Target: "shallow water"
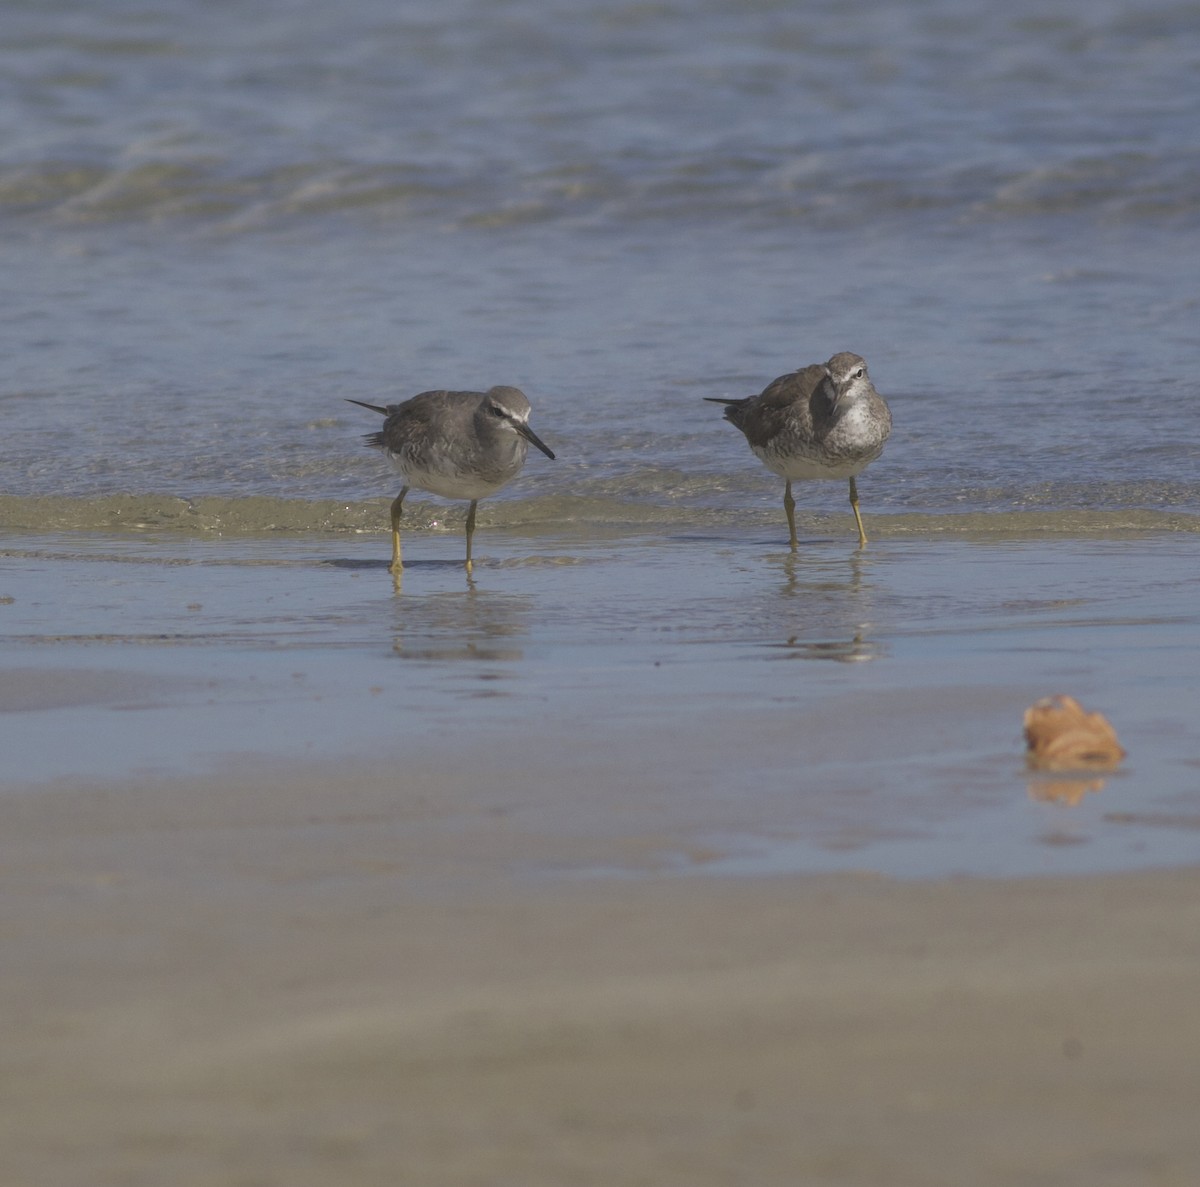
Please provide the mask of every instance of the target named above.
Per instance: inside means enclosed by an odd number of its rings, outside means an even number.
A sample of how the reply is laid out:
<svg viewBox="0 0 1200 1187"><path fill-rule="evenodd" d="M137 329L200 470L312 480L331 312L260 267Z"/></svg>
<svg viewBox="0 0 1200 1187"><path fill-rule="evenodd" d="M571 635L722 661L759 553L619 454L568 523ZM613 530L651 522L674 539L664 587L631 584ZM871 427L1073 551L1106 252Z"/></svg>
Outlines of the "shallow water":
<svg viewBox="0 0 1200 1187"><path fill-rule="evenodd" d="M12 99L0 115L0 415L1 608L6 783L221 768L239 755L333 761L419 752L428 772L452 760L477 781L493 748L513 746L513 779L539 806L538 827L604 831L616 797L651 771L654 793L625 803L635 832L665 828L655 862L734 870L864 865L899 872L1063 870L1195 860L1195 585L1200 446L1194 387L1200 201L1198 11L1172 4L769 3L633 4L475 0L435 5L263 3L248 9L130 0L96 7L0 2ZM406 507L411 567L399 599L379 566L395 476L360 440L374 419L344 397L387 403L432 387L480 387L520 384L556 462L534 454L519 480L480 507L480 580L469 590L458 567L462 508L413 497ZM871 548L854 550L844 483L797 488L803 548L794 561L780 551L781 489L704 397L751 394L776 375L845 348L865 354L896 421L886 452L859 481ZM1020 712L1032 698L1066 690L1110 714L1132 754L1126 771L1072 807L1031 801L1019 755ZM542 749L518 748L533 724Z"/></svg>
<svg viewBox="0 0 1200 1187"><path fill-rule="evenodd" d="M42 495L277 498L355 502L388 494L394 479L359 439L373 424L342 397L388 402L428 388L517 383L532 396L535 424L561 460L536 459L496 505L518 520L525 500L601 499L619 511L680 506L713 514L778 492L704 396L749 395L776 375L847 348L866 355L895 415L895 437L864 483L867 505L881 512L993 511L1027 507L1200 510L1193 386L1200 159L1193 145L1200 98L1180 82L1200 65L1200 18L1188 7L1137 4L964 6L954 3L618 5L478 0L439 5L265 3L240 14L152 0L103 6L4 4L3 64L17 83L1 146L3 491L20 500ZM39 526L37 504L22 506L21 526Z"/></svg>
<svg viewBox="0 0 1200 1187"><path fill-rule="evenodd" d="M808 538L795 558L779 546L779 534L526 534L496 528L480 534L477 580L466 582L458 533L413 533L401 592L394 592L378 539L261 538L232 542L78 536L30 537L6 557L0 657L11 683L0 717L9 787L243 772L302 762L337 786L339 770L387 770L401 799L456 788L446 827L462 812L493 814L510 830L610 840L624 856L610 864L528 869L526 875L681 869L739 873L857 868L904 876L1002 875L1123 869L1193 862L1200 853L1200 738L1193 710L1200 614L1191 537L1133 534L1125 538L887 538L860 552L850 539ZM1036 697L1067 690L1112 719L1130 756L1117 774L1077 780L1033 778L1022 764L1021 713Z"/></svg>

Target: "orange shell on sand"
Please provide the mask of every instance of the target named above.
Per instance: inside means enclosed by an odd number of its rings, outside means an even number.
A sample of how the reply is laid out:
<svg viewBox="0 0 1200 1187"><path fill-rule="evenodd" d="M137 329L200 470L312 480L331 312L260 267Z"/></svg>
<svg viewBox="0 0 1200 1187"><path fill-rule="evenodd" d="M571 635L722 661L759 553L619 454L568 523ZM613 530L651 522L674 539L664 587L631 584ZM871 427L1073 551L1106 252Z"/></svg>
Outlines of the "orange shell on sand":
<svg viewBox="0 0 1200 1187"><path fill-rule="evenodd" d="M1098 712L1088 713L1071 696L1061 695L1041 699L1024 712L1024 733L1028 749L1027 758L1031 765L1045 770L1111 770L1117 766L1125 754L1110 723Z"/></svg>

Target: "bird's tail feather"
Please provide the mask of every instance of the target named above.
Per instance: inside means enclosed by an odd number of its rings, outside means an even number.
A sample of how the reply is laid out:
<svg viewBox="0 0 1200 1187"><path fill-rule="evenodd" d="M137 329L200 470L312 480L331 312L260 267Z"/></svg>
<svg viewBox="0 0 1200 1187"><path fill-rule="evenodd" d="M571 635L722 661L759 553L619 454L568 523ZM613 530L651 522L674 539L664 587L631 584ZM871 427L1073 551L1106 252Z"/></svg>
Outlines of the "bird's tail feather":
<svg viewBox="0 0 1200 1187"><path fill-rule="evenodd" d="M386 407L380 406L350 398L345 398L347 402L357 405L376 412L386 416L389 413Z"/></svg>
<svg viewBox="0 0 1200 1187"><path fill-rule="evenodd" d="M706 401L723 405L725 419L740 429L742 425L741 423L749 403L749 398L726 398L702 397Z"/></svg>

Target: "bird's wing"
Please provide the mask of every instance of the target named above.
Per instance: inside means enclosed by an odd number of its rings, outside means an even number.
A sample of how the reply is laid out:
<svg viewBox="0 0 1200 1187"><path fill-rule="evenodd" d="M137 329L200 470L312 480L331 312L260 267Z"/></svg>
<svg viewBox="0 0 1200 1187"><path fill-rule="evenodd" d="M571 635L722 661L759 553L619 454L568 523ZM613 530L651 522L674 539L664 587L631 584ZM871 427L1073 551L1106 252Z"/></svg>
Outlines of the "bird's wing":
<svg viewBox="0 0 1200 1187"><path fill-rule="evenodd" d="M821 364L814 364L791 373L778 377L769 384L756 399L764 409L784 411L798 404L807 406L814 392L828 377L827 368Z"/></svg>
<svg viewBox="0 0 1200 1187"><path fill-rule="evenodd" d="M828 380L828 372L823 365L815 364L774 379L757 397L750 398L741 412L739 427L743 428L752 444L762 443L776 436L786 428L792 431L809 431L814 421L813 397Z"/></svg>

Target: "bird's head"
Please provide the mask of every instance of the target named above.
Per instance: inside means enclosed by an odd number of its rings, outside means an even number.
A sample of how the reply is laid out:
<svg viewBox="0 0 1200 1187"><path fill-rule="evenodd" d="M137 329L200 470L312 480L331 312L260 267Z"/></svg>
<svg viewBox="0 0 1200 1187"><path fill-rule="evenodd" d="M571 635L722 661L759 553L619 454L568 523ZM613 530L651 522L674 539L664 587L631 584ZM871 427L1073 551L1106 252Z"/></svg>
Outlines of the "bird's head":
<svg viewBox="0 0 1200 1187"><path fill-rule="evenodd" d="M519 389L509 386L495 386L486 393L482 405L482 414L500 431L513 431L553 460L555 455L527 424L531 409L528 398Z"/></svg>

